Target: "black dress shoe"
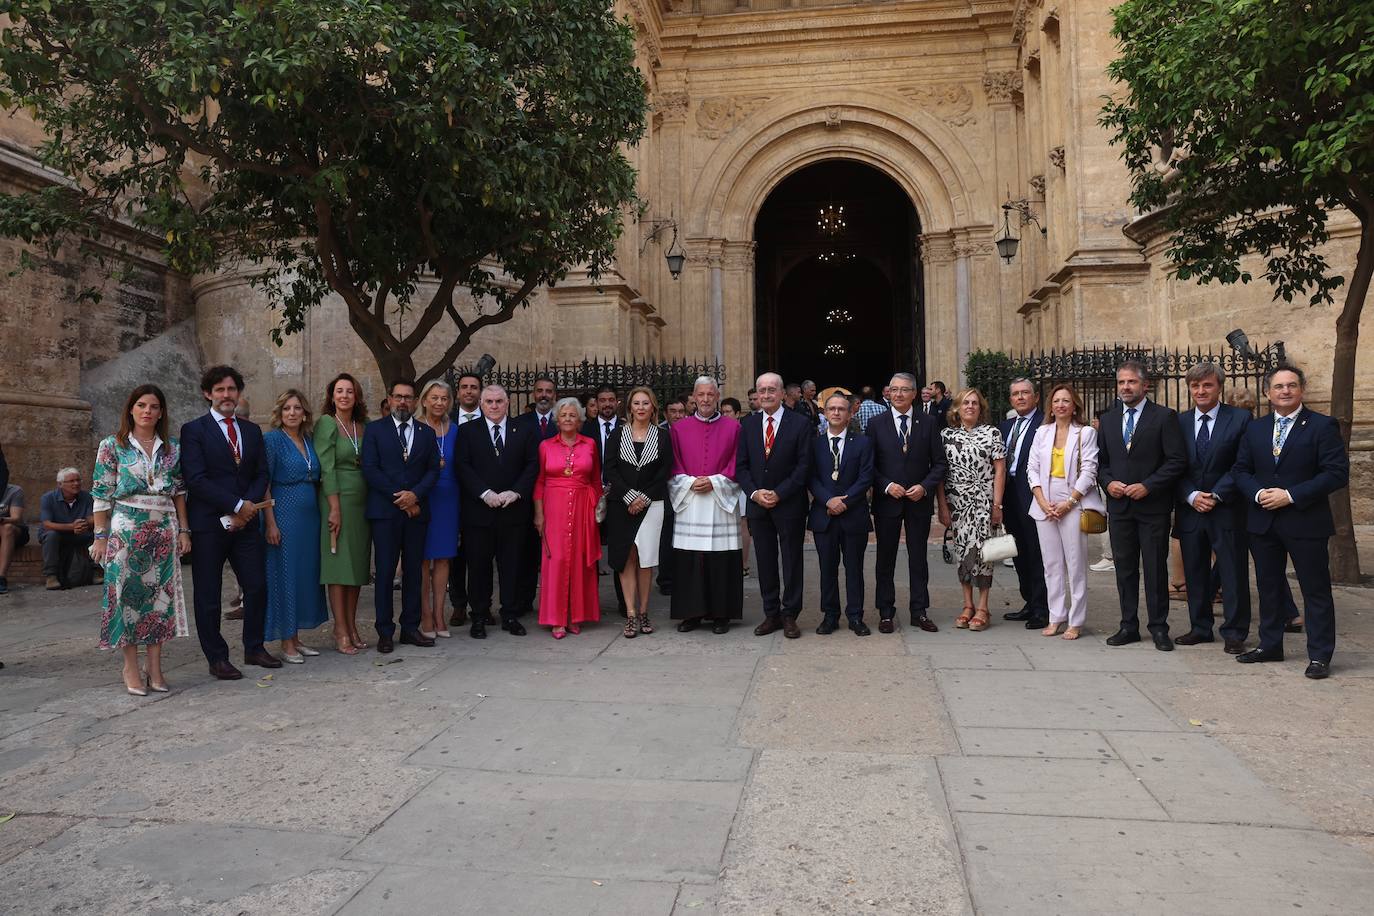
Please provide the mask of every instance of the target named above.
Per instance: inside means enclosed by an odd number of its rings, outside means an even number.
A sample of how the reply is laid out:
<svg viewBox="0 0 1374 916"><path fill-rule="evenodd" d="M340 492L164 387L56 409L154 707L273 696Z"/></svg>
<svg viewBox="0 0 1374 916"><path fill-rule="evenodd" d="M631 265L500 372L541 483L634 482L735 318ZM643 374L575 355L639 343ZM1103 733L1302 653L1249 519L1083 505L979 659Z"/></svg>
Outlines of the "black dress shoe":
<svg viewBox="0 0 1374 916"><path fill-rule="evenodd" d="M759 636L765 636L784 628L783 626L781 615L767 617L754 629L754 635Z"/></svg>
<svg viewBox="0 0 1374 916"><path fill-rule="evenodd" d="M250 665L273 669L283 667L283 662L279 659L264 650L251 653L246 653L244 659L245 664Z"/></svg>
<svg viewBox="0 0 1374 916"><path fill-rule="evenodd" d="M471 616L470 637L474 639L483 639L487 638L485 621L481 615L475 614Z"/></svg>
<svg viewBox="0 0 1374 916"><path fill-rule="evenodd" d="M1028 609L1024 608L1018 611L1003 613L1003 619L1010 621L1025 621L1033 618L1033 613Z"/></svg>
<svg viewBox="0 0 1374 916"><path fill-rule="evenodd" d="M849 629L857 636L863 637L871 635L871 631L867 625L861 621L852 621L849 625Z"/></svg>
<svg viewBox="0 0 1374 916"><path fill-rule="evenodd" d="M721 635L729 632L730 624L728 619L714 619L711 628L713 634Z"/></svg>
<svg viewBox="0 0 1374 916"><path fill-rule="evenodd" d="M827 617L823 619L816 629L817 635L831 635L838 629L838 622Z"/></svg>
<svg viewBox="0 0 1374 916"><path fill-rule="evenodd" d="M394 648L394 644L393 637L389 635L379 635L376 648L379 653L384 654L389 654L393 652Z"/></svg>
<svg viewBox="0 0 1374 916"><path fill-rule="evenodd" d="M1244 640L1231 640L1229 639L1224 641L1224 653L1231 655L1238 655L1245 651L1245 644Z"/></svg>
<svg viewBox="0 0 1374 916"><path fill-rule="evenodd" d="M879 633L890 634L895 631L895 622L893 618L881 618L879 625Z"/></svg>
<svg viewBox="0 0 1374 916"><path fill-rule="evenodd" d="M1284 632L1298 634L1303 633L1304 629L1303 623L1299 622L1290 622L1286 624L1285 623Z"/></svg>
<svg viewBox="0 0 1374 916"><path fill-rule="evenodd" d="M938 626L926 616L921 616L912 618L912 625L926 632L934 633L938 631Z"/></svg>
<svg viewBox="0 0 1374 916"><path fill-rule="evenodd" d="M1329 662L1311 660L1305 671L1305 677L1316 680L1329 678L1330 670Z"/></svg>
<svg viewBox="0 0 1374 916"><path fill-rule="evenodd" d="M1154 633L1152 636L1154 644L1157 650L1168 652L1174 650L1174 642L1167 633Z"/></svg>
<svg viewBox="0 0 1374 916"><path fill-rule="evenodd" d="M399 637L399 643L422 647L433 647L435 644L435 639L425 636L421 633L402 630Z"/></svg>
<svg viewBox="0 0 1374 916"><path fill-rule="evenodd" d="M1213 643L1214 637L1210 634L1199 634L1195 632L1190 632L1177 637L1174 642L1178 645L1189 646L1206 643Z"/></svg>
<svg viewBox="0 0 1374 916"><path fill-rule="evenodd" d="M464 609L454 609L449 622L451 626L462 626L468 624L468 615Z"/></svg>
<svg viewBox="0 0 1374 916"><path fill-rule="evenodd" d="M1034 617L1025 619L1024 627L1028 630L1045 629L1049 624L1048 618Z"/></svg>
<svg viewBox="0 0 1374 916"><path fill-rule="evenodd" d="M684 633L693 631L700 627L702 622L702 618L698 617L683 619L677 626L678 631Z"/></svg>
<svg viewBox="0 0 1374 916"><path fill-rule="evenodd" d="M800 629L797 624L795 617L783 617L783 628L784 636L789 639L797 639L802 635Z"/></svg>
<svg viewBox="0 0 1374 916"><path fill-rule="evenodd" d="M220 660L209 663L209 670L212 675L218 679L223 680L237 680L242 678L242 673L227 660Z"/></svg>
<svg viewBox="0 0 1374 916"><path fill-rule="evenodd" d="M502 629L506 632L514 636L522 636L526 635L526 631L522 624L516 619L512 618L502 622Z"/></svg>
<svg viewBox="0 0 1374 916"><path fill-rule="evenodd" d="M1118 647L1133 643L1139 642L1141 638L1138 632L1132 632L1121 629L1104 641L1109 646Z"/></svg>
<svg viewBox="0 0 1374 916"><path fill-rule="evenodd" d="M1268 662L1279 662L1284 660L1284 653L1280 650L1267 650L1256 648L1240 654L1236 658L1237 662L1245 664Z"/></svg>

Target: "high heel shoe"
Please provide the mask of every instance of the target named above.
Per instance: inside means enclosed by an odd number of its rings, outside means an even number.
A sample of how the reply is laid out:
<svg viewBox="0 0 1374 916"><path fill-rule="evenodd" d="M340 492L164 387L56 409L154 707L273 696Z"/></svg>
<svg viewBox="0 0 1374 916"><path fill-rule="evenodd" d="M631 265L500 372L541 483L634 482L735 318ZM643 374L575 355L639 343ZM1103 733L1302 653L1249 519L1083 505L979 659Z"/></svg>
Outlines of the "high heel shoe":
<svg viewBox="0 0 1374 916"><path fill-rule="evenodd" d="M301 643L297 643L297 652L301 655L307 657L316 657L320 655L319 651L312 648Z"/></svg>
<svg viewBox="0 0 1374 916"><path fill-rule="evenodd" d="M556 640L560 640L566 637L567 633L565 629L561 627L555 627L552 632L552 637Z"/></svg>
<svg viewBox="0 0 1374 916"><path fill-rule="evenodd" d="M571 624L567 627L567 631L572 635L579 635L581 631L580 625L576 624Z"/></svg>
<svg viewBox="0 0 1374 916"><path fill-rule="evenodd" d="M164 681L160 684L152 682L150 677L148 683L148 687L151 691L159 693L170 693L170 686Z"/></svg>
<svg viewBox="0 0 1374 916"><path fill-rule="evenodd" d="M140 697L147 697L147 692L144 672L140 670L139 675L139 687L129 687L125 681L126 692L130 695Z"/></svg>

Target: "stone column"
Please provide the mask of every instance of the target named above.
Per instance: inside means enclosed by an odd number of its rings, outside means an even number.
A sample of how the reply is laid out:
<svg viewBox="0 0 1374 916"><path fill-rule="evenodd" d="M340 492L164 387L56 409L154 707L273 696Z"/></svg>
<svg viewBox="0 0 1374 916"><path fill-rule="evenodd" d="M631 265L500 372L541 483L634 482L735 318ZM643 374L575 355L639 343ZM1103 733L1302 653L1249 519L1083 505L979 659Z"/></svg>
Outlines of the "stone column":
<svg viewBox="0 0 1374 916"><path fill-rule="evenodd" d="M923 234L920 238L920 252L924 275L924 343L926 358L923 382L939 378L947 382L958 375L957 351L958 333L954 247L952 234L948 232Z"/></svg>
<svg viewBox="0 0 1374 916"><path fill-rule="evenodd" d="M756 371L754 364L755 341L755 315L754 310L756 241L726 241L723 254L725 319L725 340L723 354L730 390L736 392L747 389Z"/></svg>

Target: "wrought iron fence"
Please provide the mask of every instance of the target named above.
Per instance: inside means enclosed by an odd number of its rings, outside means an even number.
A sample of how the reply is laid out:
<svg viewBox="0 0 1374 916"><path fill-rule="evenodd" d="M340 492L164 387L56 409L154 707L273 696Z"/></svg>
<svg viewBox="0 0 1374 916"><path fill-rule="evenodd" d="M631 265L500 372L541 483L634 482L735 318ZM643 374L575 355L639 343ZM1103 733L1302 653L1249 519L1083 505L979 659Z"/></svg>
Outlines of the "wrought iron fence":
<svg viewBox="0 0 1374 916"><path fill-rule="evenodd" d="M661 406L668 399L690 391L696 379L704 375L715 378L723 387L727 368L721 363L709 361L675 360L664 361L642 360L615 362L585 359L577 363L497 365L480 374L485 384L501 384L507 391L511 400L511 414L519 414L531 403L535 380L545 374L552 378L560 396L576 396L592 392L603 384L612 386L623 396L634 387L647 387L653 390ZM472 370L470 366L455 366L446 372L446 379L452 386L461 372Z"/></svg>
<svg viewBox="0 0 1374 916"><path fill-rule="evenodd" d="M1181 411L1191 408L1191 400L1184 376L1193 366L1207 362L1215 363L1224 375L1226 395L1243 388L1255 395L1256 413L1267 413L1268 405L1263 393L1264 374L1286 360L1282 341L1245 355L1230 348L1203 347L1175 349L1122 344L1073 350L1030 351L1013 355L996 370L1007 374L997 390L999 406L1005 412L1007 385L1012 378L1025 377L1035 381L1044 395L1053 384L1068 383L1082 396L1089 418L1109 408L1116 399L1115 380L1117 366L1131 359L1145 365L1151 377L1149 396L1156 402Z"/></svg>

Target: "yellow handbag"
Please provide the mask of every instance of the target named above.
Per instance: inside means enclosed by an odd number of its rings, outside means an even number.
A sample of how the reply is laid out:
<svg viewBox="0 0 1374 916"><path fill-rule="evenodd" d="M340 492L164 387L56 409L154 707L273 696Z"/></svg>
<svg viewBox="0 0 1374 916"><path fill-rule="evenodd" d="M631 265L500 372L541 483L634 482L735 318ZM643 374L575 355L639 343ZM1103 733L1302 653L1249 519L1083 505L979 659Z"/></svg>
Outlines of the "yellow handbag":
<svg viewBox="0 0 1374 916"><path fill-rule="evenodd" d="M1100 534L1107 531L1107 519L1104 514L1094 509L1082 508L1080 512L1080 530L1086 534ZM1075 471L1081 470L1081 430L1076 443L1076 450Z"/></svg>

